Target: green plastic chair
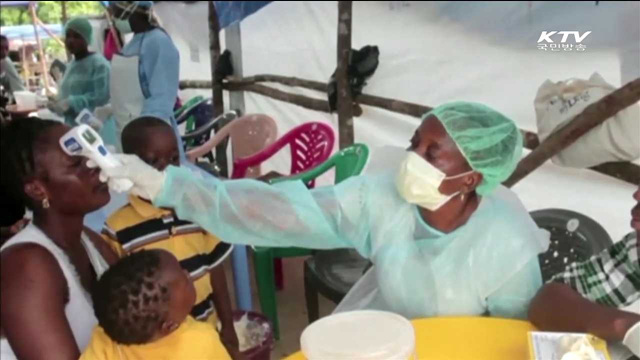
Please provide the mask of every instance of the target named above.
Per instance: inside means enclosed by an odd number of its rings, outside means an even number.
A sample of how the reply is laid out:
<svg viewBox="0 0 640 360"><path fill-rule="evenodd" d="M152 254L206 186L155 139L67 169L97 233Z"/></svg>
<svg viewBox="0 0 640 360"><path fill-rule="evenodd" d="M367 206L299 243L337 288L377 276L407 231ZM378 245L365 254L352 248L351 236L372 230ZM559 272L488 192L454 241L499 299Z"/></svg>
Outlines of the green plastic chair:
<svg viewBox="0 0 640 360"><path fill-rule="evenodd" d="M281 258L305 256L312 255L312 250L293 247L285 248L254 247L254 253L255 269L258 291L262 312L272 321L275 337L279 340L279 326L277 314L276 293L273 262L275 258ZM285 181L295 181L300 180L306 183L321 176L329 170L335 168L334 184L338 184L350 177L359 175L363 171L369 156L369 148L363 144L355 144L342 150L323 163L311 170L293 176L273 179L268 182L272 184Z"/></svg>
<svg viewBox="0 0 640 360"><path fill-rule="evenodd" d="M174 116L177 120L183 112L204 99L204 96L199 95L192 98L182 105L178 110L174 111ZM195 116L192 115L187 118L185 128L185 134L186 134L194 130L196 125L195 120ZM187 140L185 146L193 146L193 140Z"/></svg>

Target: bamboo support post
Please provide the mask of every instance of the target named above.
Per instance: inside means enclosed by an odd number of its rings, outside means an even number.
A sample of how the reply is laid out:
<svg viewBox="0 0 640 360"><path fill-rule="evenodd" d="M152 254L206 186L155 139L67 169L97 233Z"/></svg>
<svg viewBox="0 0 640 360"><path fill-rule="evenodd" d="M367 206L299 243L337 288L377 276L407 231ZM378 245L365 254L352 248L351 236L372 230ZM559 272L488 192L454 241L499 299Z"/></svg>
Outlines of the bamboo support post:
<svg viewBox="0 0 640 360"><path fill-rule="evenodd" d="M65 47L65 43L57 36L50 30L46 27L44 23L38 18L36 18L36 21L38 25L39 26L48 34L50 38L51 38L55 41L60 45L64 47Z"/></svg>
<svg viewBox="0 0 640 360"><path fill-rule="evenodd" d="M338 1L338 20L337 43L337 68L336 72L337 92L337 106L339 130L339 145L340 149L346 148L354 143L353 108L353 101L349 81L349 76L348 72L351 47L352 17L352 1Z"/></svg>
<svg viewBox="0 0 640 360"><path fill-rule="evenodd" d="M42 76L45 90L48 94L50 92L49 88L48 73L45 56L38 30L37 25L37 18L35 6L35 2L31 2L29 5L29 10L32 18L32 22L34 30L37 45L39 54Z"/></svg>
<svg viewBox="0 0 640 360"><path fill-rule="evenodd" d="M613 116L620 111L632 105L640 100L640 77L609 94L598 101L587 106L582 113L578 115L571 121L556 132L551 135L519 163L517 168L510 178L504 184L511 187L552 157L573 143L583 135Z"/></svg>
<svg viewBox="0 0 640 360"><path fill-rule="evenodd" d="M67 6L66 1L62 1L61 5L62 15L62 25L65 26L68 20L67 11ZM67 60L67 62L70 62L71 60L71 56L65 45L65 52Z"/></svg>
<svg viewBox="0 0 640 360"><path fill-rule="evenodd" d="M21 66L23 70L23 78L24 78L27 89L31 88L30 87L29 81L30 73L29 69L27 65L26 54L26 46L24 45L25 41L24 36L21 37L22 42L21 53Z"/></svg>

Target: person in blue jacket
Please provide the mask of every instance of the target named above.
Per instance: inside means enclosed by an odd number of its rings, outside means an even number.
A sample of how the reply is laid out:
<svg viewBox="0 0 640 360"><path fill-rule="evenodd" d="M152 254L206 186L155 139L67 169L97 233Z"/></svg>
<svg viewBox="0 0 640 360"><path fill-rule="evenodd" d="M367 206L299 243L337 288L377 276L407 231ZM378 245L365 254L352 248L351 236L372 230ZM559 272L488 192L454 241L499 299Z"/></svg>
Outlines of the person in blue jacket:
<svg viewBox="0 0 640 360"><path fill-rule="evenodd" d="M125 126L138 117L152 117L161 119L171 124L175 129L182 156L183 150L174 116L174 107L178 94L180 58L179 53L171 38L163 29L159 27L151 10L153 1L111 1L109 9L113 15L115 26L122 35L133 33L133 37L112 60L111 94L113 111L116 118L118 133L118 138Z"/></svg>

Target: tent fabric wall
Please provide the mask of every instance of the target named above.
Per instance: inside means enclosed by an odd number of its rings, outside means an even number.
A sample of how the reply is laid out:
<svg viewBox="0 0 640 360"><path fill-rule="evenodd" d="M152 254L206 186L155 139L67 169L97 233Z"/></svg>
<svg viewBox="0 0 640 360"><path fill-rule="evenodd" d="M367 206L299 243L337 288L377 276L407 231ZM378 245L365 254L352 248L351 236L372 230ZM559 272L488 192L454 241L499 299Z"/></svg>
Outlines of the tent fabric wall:
<svg viewBox="0 0 640 360"><path fill-rule="evenodd" d="M444 102L461 99L487 103L516 120L520 127L536 131L533 102L538 86L546 79L557 81L572 77L586 77L597 70L611 83L621 85L621 62L637 66L623 76L627 82L638 68L637 34L610 24L629 24L640 11L639 3L580 2L564 3L558 8L550 2L507 2L488 5L486 9L472 2L354 2L353 47L375 44L380 47L380 66L364 91L369 93L433 106ZM242 21L244 72L246 76L267 73L327 81L336 64L337 2L274 2ZM210 76L206 3L161 3L156 5L156 11L164 26L174 39L181 53L181 78L208 80ZM604 223L614 238L620 237L628 228L630 217L619 215L620 210L629 207L633 187L588 171L561 169L549 164L539 172L548 171L560 178L583 180L594 185L586 185L592 192L612 187L621 193L609 204L612 211L604 212L567 201L574 197L565 190L562 195L543 201L534 195L527 202L531 209L565 204L584 212ZM386 145L405 146L418 123L417 119L365 106L364 114L354 120L356 141L366 143L373 147ZM282 133L305 121L323 121L337 129L337 116L312 111L246 92L246 112L264 112L275 117ZM546 52L537 49L536 42L541 30L593 31L585 41L587 48L584 52ZM267 168L287 172L288 154L282 153L267 164ZM283 90L323 98L327 95L307 90L275 86ZM534 188L531 177L516 187L517 191ZM208 95L208 91L184 92L189 96L198 92ZM555 183L546 181L549 187L556 187ZM195 51L199 62L192 61Z"/></svg>
<svg viewBox="0 0 640 360"><path fill-rule="evenodd" d="M594 71L600 72L607 81L617 86L634 78L639 72L638 34L627 25L640 22L640 4L636 2L569 2L502 2L498 3L448 2L380 1L376 2L354 2L353 47L375 44L380 47L380 65L364 92L433 106L448 101L461 99L486 103L510 116L524 129L536 131L533 98L540 84L547 79L557 81L572 77L587 77ZM266 73L327 81L336 66L337 2L273 2L241 22L244 76ZM548 164L515 187L529 209L563 207L582 212L601 222L616 240L629 230L632 186L586 170L564 169ZM181 51L181 79L210 80L210 71L206 4L158 3L155 11ZM414 118L364 106L364 115L354 119L356 140L374 147L386 145L405 146L420 121ZM305 121L322 121L337 129L337 116L312 111L246 92L246 112L263 112L276 118L281 134ZM536 41L543 30L592 31L585 41L587 51L553 52L537 50ZM267 169L288 170L288 154L282 153L267 164ZM302 89L274 86L280 89L325 99L326 95ZM591 195L605 192L609 195L596 207L592 205ZM190 96L198 92L192 90L183 94ZM210 91L198 91L208 96Z"/></svg>

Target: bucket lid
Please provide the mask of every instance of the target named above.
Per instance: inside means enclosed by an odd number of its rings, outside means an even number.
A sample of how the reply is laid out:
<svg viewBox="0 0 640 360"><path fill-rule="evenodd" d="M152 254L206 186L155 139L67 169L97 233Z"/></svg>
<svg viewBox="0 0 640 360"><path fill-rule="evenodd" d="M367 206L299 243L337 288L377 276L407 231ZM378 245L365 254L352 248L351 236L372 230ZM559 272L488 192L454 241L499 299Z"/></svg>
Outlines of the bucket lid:
<svg viewBox="0 0 640 360"><path fill-rule="evenodd" d="M408 359L413 356L415 347L415 334L412 324L406 319L396 314L382 311L363 310L336 314L322 319L313 323L304 330L301 337L301 349L306 358L311 360L326 359L338 360L347 359L375 360L400 359Z"/></svg>

